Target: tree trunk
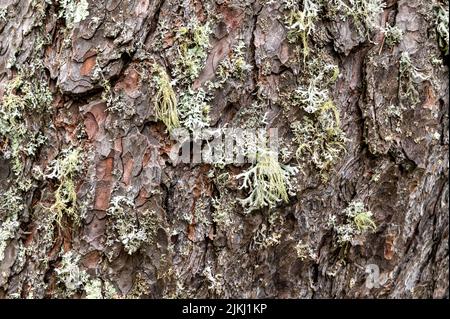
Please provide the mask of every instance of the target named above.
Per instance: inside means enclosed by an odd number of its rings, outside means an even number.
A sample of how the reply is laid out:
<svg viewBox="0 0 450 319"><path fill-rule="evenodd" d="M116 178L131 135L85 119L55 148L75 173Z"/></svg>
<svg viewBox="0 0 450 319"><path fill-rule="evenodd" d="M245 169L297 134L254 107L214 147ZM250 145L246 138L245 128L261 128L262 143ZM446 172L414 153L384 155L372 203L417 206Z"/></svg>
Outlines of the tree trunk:
<svg viewBox="0 0 450 319"><path fill-rule="evenodd" d="M0 298L358 298L448 298L448 141L448 2L435 0L300 0L296 1L244 0L2 0L0 6ZM278 163L269 151L245 163L179 159L177 130L185 129L192 134L200 128L278 129ZM208 141L195 139L184 144L183 152L198 144L207 150ZM250 156L248 138L243 153Z"/></svg>

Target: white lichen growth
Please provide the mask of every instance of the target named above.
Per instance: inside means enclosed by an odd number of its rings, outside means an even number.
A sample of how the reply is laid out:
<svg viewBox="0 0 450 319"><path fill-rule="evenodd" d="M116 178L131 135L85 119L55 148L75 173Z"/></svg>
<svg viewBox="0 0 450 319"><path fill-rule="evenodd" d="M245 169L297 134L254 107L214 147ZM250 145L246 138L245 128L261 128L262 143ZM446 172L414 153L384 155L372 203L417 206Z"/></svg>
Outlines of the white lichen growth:
<svg viewBox="0 0 450 319"><path fill-rule="evenodd" d="M19 195L18 190L14 188L10 188L9 190L5 192L0 194L0 263L4 258L4 253L8 243L10 239L15 237L20 225L19 219L20 213L24 210L23 200L21 196Z"/></svg>
<svg viewBox="0 0 450 319"><path fill-rule="evenodd" d="M403 30L402 30L396 26L392 26L388 25L383 31L385 36L385 44L391 47L396 45L400 43L403 38L404 34Z"/></svg>
<svg viewBox="0 0 450 319"><path fill-rule="evenodd" d="M243 183L240 189L251 189L250 195L245 199L240 201L244 207L248 207L248 211L267 207L272 208L281 202L289 202L289 191L294 188L290 180L292 176L298 172L297 168L282 164L278 162L277 155L268 150L260 149L260 151L256 156L256 163L245 172L236 176L237 180L243 178Z"/></svg>
<svg viewBox="0 0 450 319"><path fill-rule="evenodd" d="M72 220L77 225L79 225L82 217L78 212L77 197L75 181L76 176L83 171L83 162L82 149L79 147L75 148L68 148L62 151L59 157L54 160L50 163L48 168L49 172L44 177L48 179L55 179L60 184L54 194L55 202L48 209L51 213L55 214L55 219L60 226L64 215Z"/></svg>
<svg viewBox="0 0 450 319"><path fill-rule="evenodd" d="M203 129L209 127L209 113L210 107L209 103L209 98L204 90L200 88L196 90L189 88L188 90L181 93L179 97L178 108L180 116L180 121L182 126L192 132L198 132Z"/></svg>
<svg viewBox="0 0 450 319"><path fill-rule="evenodd" d="M446 10L443 6L439 5L435 7L435 23L438 40L438 44L440 48L445 55L449 55L449 17L448 2L447 5Z"/></svg>
<svg viewBox="0 0 450 319"><path fill-rule="evenodd" d="M360 34L369 37L372 31L379 27L380 16L383 11L385 7L385 3L381 0L333 0L336 6L337 10L343 12L345 17L350 17L353 23Z"/></svg>
<svg viewBox="0 0 450 319"><path fill-rule="evenodd" d="M284 7L288 12L287 16L285 20L285 24L288 30L287 38L290 43L294 43L301 40L303 51L303 57L305 62L310 50L308 43L308 37L314 30L314 25L318 19L321 8L321 4L320 1L314 0L304 0L302 5L297 1L287 0L283 0Z"/></svg>
<svg viewBox="0 0 450 319"><path fill-rule="evenodd" d="M62 255L62 259L59 267L55 269L56 274L59 282L63 284L70 296L79 289L87 282L88 278L87 273L79 267L80 256L76 253L71 250L66 252Z"/></svg>
<svg viewBox="0 0 450 319"><path fill-rule="evenodd" d="M60 0L60 8L59 17L64 17L66 22L66 26L71 30L74 26L74 25L84 20L88 17L89 13L88 9L89 5L87 0L78 0L80 1L72 0Z"/></svg>
<svg viewBox="0 0 450 319"><path fill-rule="evenodd" d="M180 127L179 114L178 115L177 102L176 95L173 88L175 82L171 80L166 72L163 67L158 64L154 64L154 74L153 80L157 88L154 105L155 109L155 115L157 119L163 122L166 126L168 131L171 132L175 128Z"/></svg>
<svg viewBox="0 0 450 319"><path fill-rule="evenodd" d="M148 210L138 213L132 200L124 196L114 196L111 201L110 206L106 212L112 217L113 221L112 228L116 232L118 237L116 240L122 243L128 254L133 254L145 243L150 243L153 241L157 228L157 219L155 214L152 210Z"/></svg>
<svg viewBox="0 0 450 319"><path fill-rule="evenodd" d="M400 103L400 105L403 109L405 101L410 103L410 107L414 107L420 100L420 94L416 87L416 83L420 83L428 78L414 65L408 52L404 51L401 55L399 62L399 83L398 96Z"/></svg>

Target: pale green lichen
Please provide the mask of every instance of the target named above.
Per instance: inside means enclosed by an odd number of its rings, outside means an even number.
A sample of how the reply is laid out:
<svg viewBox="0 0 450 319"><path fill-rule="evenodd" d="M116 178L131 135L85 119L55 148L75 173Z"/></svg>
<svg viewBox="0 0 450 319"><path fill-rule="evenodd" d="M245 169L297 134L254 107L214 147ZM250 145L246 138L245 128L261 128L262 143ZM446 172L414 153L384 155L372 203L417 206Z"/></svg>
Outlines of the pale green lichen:
<svg viewBox="0 0 450 319"><path fill-rule="evenodd" d="M312 163L321 173L322 179L326 180L328 172L332 166L340 157L345 150L346 137L339 124L339 116L333 103L330 101L323 105L322 109L318 111L313 119L306 117L301 121L292 122L291 127L294 134L294 139L298 146L296 153L297 160L302 163Z"/></svg>
<svg viewBox="0 0 450 319"><path fill-rule="evenodd" d="M56 179L59 184L54 194L55 200L51 206L46 209L55 215L55 219L60 226L64 215L72 220L76 225L80 225L81 217L78 211L76 187L75 182L75 178L83 170L83 161L82 150L79 146L78 148L69 148L62 151L59 157L51 162L48 167L49 173L45 175L46 178L51 179Z"/></svg>
<svg viewBox="0 0 450 319"><path fill-rule="evenodd" d="M88 281L88 274L83 270L79 266L80 256L75 252L71 250L62 254L61 264L55 270L57 277L58 281L63 284L69 297L78 290L82 288L84 284Z"/></svg>
<svg viewBox="0 0 450 319"><path fill-rule="evenodd" d="M89 13L88 9L89 5L87 0L78 0L80 1L72 0L60 0L60 6L59 17L64 17L66 25L69 29L73 29L74 25L84 20L88 17Z"/></svg>
<svg viewBox="0 0 450 319"><path fill-rule="evenodd" d="M390 47L394 46L400 43L403 38L404 33L401 29L396 26L392 26L388 25L383 31L385 36L385 43Z"/></svg>
<svg viewBox="0 0 450 319"><path fill-rule="evenodd" d="M193 81L197 78L204 66L204 64L207 58L207 51L209 47L209 37L212 32L208 21L203 25L194 17L188 24L178 29L175 36L176 44L176 48L178 55L175 64L174 74L177 79L184 83L188 83Z"/></svg>
<svg viewBox="0 0 450 319"><path fill-rule="evenodd" d="M439 48L440 48L444 55L449 55L449 17L448 2L445 10L443 6L439 5L435 7L435 22Z"/></svg>
<svg viewBox="0 0 450 319"><path fill-rule="evenodd" d="M245 75L252 69L251 65L246 62L245 57L245 41L239 41L232 49L231 54L221 61L218 66L216 71L216 75L218 79L217 83L213 83L213 88L219 88L223 86L225 82L232 78L236 78L243 81Z"/></svg>
<svg viewBox="0 0 450 319"><path fill-rule="evenodd" d="M337 10L343 12L345 17L350 17L353 23L360 34L365 36L370 37L371 32L375 30L375 28L379 27L379 19L382 12L386 5L382 0L333 0Z"/></svg>
<svg viewBox="0 0 450 319"><path fill-rule="evenodd" d="M240 202L250 211L266 207L273 208L282 201L289 202L289 192L292 188L291 177L297 173L297 168L279 163L276 154L270 151L261 149L256 158L256 163L246 171L236 176L237 179L243 179L243 183L240 189L250 189L251 191L248 197Z"/></svg>
<svg viewBox="0 0 450 319"><path fill-rule="evenodd" d="M410 107L414 107L420 100L420 94L416 87L415 83L423 81L428 78L414 65L408 52L404 51L401 55L399 62L399 81L398 96L401 108L405 107L403 104L406 100L406 102L410 103Z"/></svg>
<svg viewBox="0 0 450 319"><path fill-rule="evenodd" d="M162 66L158 64L154 64L153 67L154 71L154 75L153 80L157 88L154 105L155 113L156 118L161 121L166 125L168 131L171 132L175 128L180 127L179 114L178 115L177 102L176 95L173 89L174 84L171 80L166 72Z"/></svg>
<svg viewBox="0 0 450 319"><path fill-rule="evenodd" d="M343 224L338 222L338 217L334 215L330 216L328 223L336 232L337 236L337 242L340 246L344 246L352 242L355 237L366 233L369 231L376 231L377 227L373 219L373 215L371 211L366 210L363 203L359 201L352 201L347 208L343 210L342 214L344 218Z"/></svg>
<svg viewBox="0 0 450 319"><path fill-rule="evenodd" d="M15 237L20 225L19 218L20 214L24 208L23 199L16 188L11 188L5 192L0 194L0 263L4 258L4 253L9 240Z"/></svg>
<svg viewBox="0 0 450 319"><path fill-rule="evenodd" d="M154 239L157 229L157 220L155 212L151 210L147 210L139 213L136 212L133 201L124 196L114 196L107 211L107 213L113 218L112 229L117 233L118 239L115 240L122 243L127 253L131 255L135 252L145 243L151 243Z"/></svg>
<svg viewBox="0 0 450 319"><path fill-rule="evenodd" d="M285 24L288 29L287 39L291 43L301 42L303 50L304 63L309 55L310 51L308 43L308 37L314 30L314 25L318 19L321 8L321 2L316 0L304 0L301 7L299 1L283 0L284 8L289 12L285 20Z"/></svg>
<svg viewBox="0 0 450 319"><path fill-rule="evenodd" d="M200 88L196 90L189 88L188 90L181 93L179 98L178 107L177 106L180 116L180 121L182 126L190 131L195 133L202 129L209 127L209 115L210 105L208 104L209 98L204 90Z"/></svg>
<svg viewBox="0 0 450 319"><path fill-rule="evenodd" d="M8 82L3 98L0 105L0 136L3 140L3 146L1 150L5 158L11 158L13 171L17 176L21 173L23 168L24 158L35 155L37 150L47 139L38 131L36 131L27 125L27 118L30 116L44 113L50 109L50 105L52 101L52 95L45 82L34 79L27 79L30 77L20 73L16 78Z"/></svg>

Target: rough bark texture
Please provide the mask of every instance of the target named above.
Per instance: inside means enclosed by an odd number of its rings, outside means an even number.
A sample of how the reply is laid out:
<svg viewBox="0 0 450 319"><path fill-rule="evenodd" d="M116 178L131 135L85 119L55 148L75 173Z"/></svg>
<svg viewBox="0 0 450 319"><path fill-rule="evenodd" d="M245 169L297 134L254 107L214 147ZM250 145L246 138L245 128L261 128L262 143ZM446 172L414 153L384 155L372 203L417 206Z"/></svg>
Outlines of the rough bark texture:
<svg viewBox="0 0 450 319"><path fill-rule="evenodd" d="M322 6L308 38L310 52L304 62L302 41L287 41L286 10L282 1L242 0L88 0L88 16L80 9L70 10L70 2L79 8L84 1L1 0L0 29L0 94L4 110L8 93L16 103L27 94L24 86L10 84L20 75L24 83L40 83L51 90L51 102L44 109L25 107L15 121L5 120L8 126L20 121L29 131L47 137L33 152L11 152L14 130L1 136L0 169L0 228L3 233L4 250L0 265L0 298L88 297L149 298L185 297L300 298L405 298L448 298L448 108L448 60L439 45L435 8L446 3L435 0L387 0L372 32L339 10L332 12L334 1L314 1ZM239 188L243 181L234 177L249 168L250 164L219 167L205 163L175 164L169 153L175 142L155 115L155 98L158 89L153 80L155 65L160 65L172 79L181 77L175 74L180 52L180 30L196 17L199 25L210 24L209 47L196 78L173 84L178 99L189 88L204 88L211 95L209 117L210 127L239 126L253 121L268 128L279 128L280 137L292 154L297 150L290 124L308 115L299 107L289 105L289 96L304 79L309 59L323 59L339 66L340 76L329 90L340 114L340 126L347 138L344 149L325 179L314 165L306 166L295 177L296 189L287 203L246 213L236 198L247 198L248 190ZM339 246L336 232L328 222L331 215L340 215L354 200L362 203L373 215L377 230L365 232ZM238 41L243 41L243 58L250 67L242 77L229 78L219 89L206 89L205 82L217 80L219 63L231 55ZM412 88L416 90L417 104L401 98L400 61L406 51L412 62ZM73 179L77 198L59 216L54 205L59 185ZM59 175L54 169L56 161L73 149L81 150L80 170ZM119 223L131 223L126 230L144 231L143 239L131 250L119 232ZM380 26L396 26L404 33L399 42L388 46ZM380 270L379 287L367 287L366 265L376 265ZM111 210L115 200L128 217L121 221ZM389 112L389 107L403 105L401 117ZM19 144L28 145L33 139L20 134ZM218 223L213 217L224 212L227 223ZM282 161L297 166L294 154ZM20 167L14 171L13 157L19 158ZM228 176L225 183L218 177Z"/></svg>

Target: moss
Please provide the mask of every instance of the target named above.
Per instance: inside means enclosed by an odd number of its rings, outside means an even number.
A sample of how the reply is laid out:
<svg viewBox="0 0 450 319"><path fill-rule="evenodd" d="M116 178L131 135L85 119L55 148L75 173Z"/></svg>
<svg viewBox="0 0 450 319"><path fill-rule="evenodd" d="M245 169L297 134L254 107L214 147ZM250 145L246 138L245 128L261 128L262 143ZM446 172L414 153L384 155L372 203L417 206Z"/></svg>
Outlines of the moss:
<svg viewBox="0 0 450 319"><path fill-rule="evenodd" d="M172 86L172 82L163 67L158 64L154 64L153 67L154 71L154 75L153 79L157 88L154 105L156 118L161 121L166 125L168 131L171 132L175 128L180 127L179 114L178 114L176 94L175 93Z"/></svg>
<svg viewBox="0 0 450 319"><path fill-rule="evenodd" d="M272 208L282 201L289 202L289 191L292 187L290 177L296 174L297 169L293 167L279 163L276 156L273 152L266 150L260 150L256 158L256 163L245 172L236 176L237 179L243 178L243 183L240 189L251 189L250 195L245 199L240 201L244 207L248 207L248 211L267 207Z"/></svg>

